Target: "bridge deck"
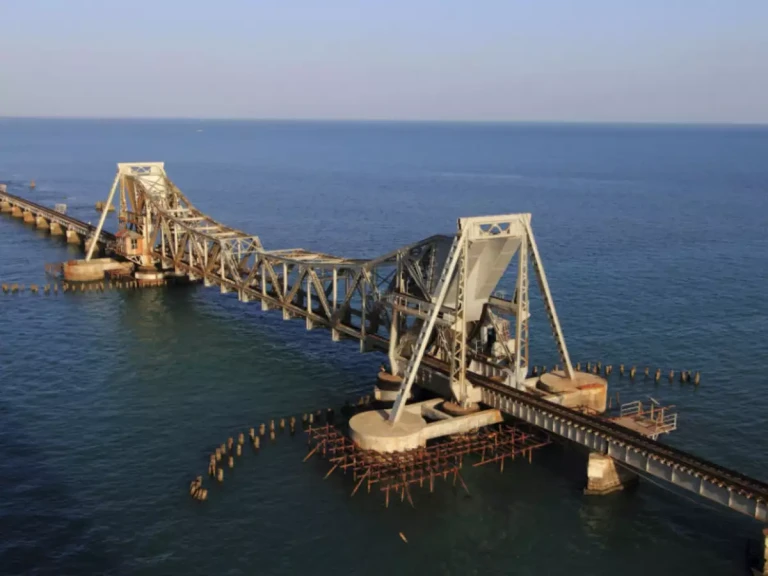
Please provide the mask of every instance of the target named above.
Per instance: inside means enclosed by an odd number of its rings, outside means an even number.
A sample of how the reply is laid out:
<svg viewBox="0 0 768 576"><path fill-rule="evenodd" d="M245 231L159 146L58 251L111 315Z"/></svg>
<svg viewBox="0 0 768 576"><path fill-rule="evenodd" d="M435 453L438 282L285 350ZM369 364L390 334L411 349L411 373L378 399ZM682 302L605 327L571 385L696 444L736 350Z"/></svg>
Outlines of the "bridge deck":
<svg viewBox="0 0 768 576"><path fill-rule="evenodd" d="M0 188L0 202L7 202L13 206L17 206L22 209L30 212L36 216L40 216L51 222L56 223L68 229L72 230L85 237L89 237L96 233L96 227L72 217L24 198L8 193ZM99 241L103 243L112 245L115 241L115 235L109 232L102 230L99 237Z"/></svg>

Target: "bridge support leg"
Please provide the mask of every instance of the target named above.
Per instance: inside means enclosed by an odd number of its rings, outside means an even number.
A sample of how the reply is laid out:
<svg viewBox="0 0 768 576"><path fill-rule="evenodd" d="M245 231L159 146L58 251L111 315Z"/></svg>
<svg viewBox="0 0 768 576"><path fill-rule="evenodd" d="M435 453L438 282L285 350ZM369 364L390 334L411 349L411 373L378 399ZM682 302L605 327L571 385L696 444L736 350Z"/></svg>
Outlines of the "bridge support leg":
<svg viewBox="0 0 768 576"><path fill-rule="evenodd" d="M50 234L53 236L60 236L64 235L64 232L60 224L55 222L51 222L50 227Z"/></svg>
<svg viewBox="0 0 768 576"><path fill-rule="evenodd" d="M637 476L625 468L620 466L610 457L601 453L592 452L589 456L587 475L588 477L588 483L584 493L588 495L603 495L624 489L627 486L637 481Z"/></svg>
<svg viewBox="0 0 768 576"><path fill-rule="evenodd" d="M8 213L12 212L12 206L9 202L5 201L1 202L0 203L0 212L4 213Z"/></svg>
<svg viewBox="0 0 768 576"><path fill-rule="evenodd" d="M22 218L23 216L23 212L21 208L17 206L13 206L11 212L12 216L18 218Z"/></svg>
<svg viewBox="0 0 768 576"><path fill-rule="evenodd" d="M33 213L29 211L25 211L23 214L23 221L26 223L30 224L34 224L36 219L34 214Z"/></svg>
<svg viewBox="0 0 768 576"><path fill-rule="evenodd" d="M38 229L48 229L49 227L49 223L44 217L40 216L39 215L36 219L36 225Z"/></svg>
<svg viewBox="0 0 768 576"><path fill-rule="evenodd" d="M75 230L67 229L66 234L66 239L67 243L74 244L81 244L81 238Z"/></svg>
<svg viewBox="0 0 768 576"><path fill-rule="evenodd" d="M764 576L768 576L768 527L763 530L763 541L764 539L763 548L764 551L763 556L763 566L762 573Z"/></svg>

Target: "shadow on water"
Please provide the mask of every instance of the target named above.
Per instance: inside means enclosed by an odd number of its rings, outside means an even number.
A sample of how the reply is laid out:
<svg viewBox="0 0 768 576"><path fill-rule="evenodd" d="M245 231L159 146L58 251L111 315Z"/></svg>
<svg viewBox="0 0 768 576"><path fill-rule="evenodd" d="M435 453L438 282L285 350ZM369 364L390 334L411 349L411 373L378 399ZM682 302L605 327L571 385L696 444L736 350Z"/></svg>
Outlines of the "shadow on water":
<svg viewBox="0 0 768 576"><path fill-rule="evenodd" d="M0 495L0 523L2 535L0 542L0 571L4 574L118 574L121 560L105 548L103 535L88 515L72 490L46 466L38 443L28 436L18 418L19 410L10 408L6 403L0 403L0 418L4 421L0 432Z"/></svg>

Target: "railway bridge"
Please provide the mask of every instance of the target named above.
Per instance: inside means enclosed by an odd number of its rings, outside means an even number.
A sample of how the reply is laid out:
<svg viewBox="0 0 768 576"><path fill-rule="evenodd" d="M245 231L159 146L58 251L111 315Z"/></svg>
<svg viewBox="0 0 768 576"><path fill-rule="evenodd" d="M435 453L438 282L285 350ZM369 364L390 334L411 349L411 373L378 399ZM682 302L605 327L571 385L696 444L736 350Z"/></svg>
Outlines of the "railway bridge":
<svg viewBox="0 0 768 576"><path fill-rule="evenodd" d="M348 258L300 248L267 249L259 237L224 225L197 209L170 179L162 162L120 163L98 224L93 227L0 189L0 209L34 222L62 226L86 240L87 262L99 251L134 264L137 278L144 274L182 275L236 295L241 302L259 301L263 310L279 310L285 319L303 319L307 329L328 328L333 340L355 339L363 351L379 350L388 356L389 369L379 375L376 398L392 401L392 409L366 411L350 420L350 436L361 447L384 452L414 449L441 435L467 432L511 416L585 447L590 451L589 480L597 493L619 489L630 471L649 475L763 522L768 522L768 484L664 444L656 437L673 429L664 415L635 427L606 416L607 380L598 375L579 371L572 364L531 224L531 214L509 214L458 219L455 234L430 236L372 259ZM540 290L547 318L561 361L551 372L537 374L529 355L530 271ZM114 235L103 230L110 205L117 206L118 228ZM446 399L441 404L419 400L420 389ZM510 287L511 299L500 295L499 286Z"/></svg>

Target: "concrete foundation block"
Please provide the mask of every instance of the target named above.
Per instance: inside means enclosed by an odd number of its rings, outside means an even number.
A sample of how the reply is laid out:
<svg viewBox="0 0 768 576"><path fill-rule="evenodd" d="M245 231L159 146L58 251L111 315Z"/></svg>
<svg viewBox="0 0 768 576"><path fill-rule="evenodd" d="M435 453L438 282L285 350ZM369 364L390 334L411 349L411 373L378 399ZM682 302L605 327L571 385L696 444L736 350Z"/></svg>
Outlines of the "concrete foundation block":
<svg viewBox="0 0 768 576"><path fill-rule="evenodd" d="M40 216L39 215L36 219L36 225L38 229L48 229L49 227L49 222L44 218Z"/></svg>
<svg viewBox="0 0 768 576"><path fill-rule="evenodd" d="M64 231L61 226L61 225L53 221L50 225L50 234L54 236L59 236L64 235Z"/></svg>
<svg viewBox="0 0 768 576"><path fill-rule="evenodd" d="M68 228L66 232L66 237L67 243L74 244L81 244L81 238L79 234L75 231Z"/></svg>
<svg viewBox="0 0 768 576"><path fill-rule="evenodd" d="M11 212L12 217L21 218L23 217L23 212L21 208L17 206L13 206Z"/></svg>
<svg viewBox="0 0 768 576"><path fill-rule="evenodd" d="M606 455L593 452L589 454L588 468L587 472L588 480L587 486L584 492L588 495L604 495L621 490L637 481L637 475L620 466L610 457Z"/></svg>
<svg viewBox="0 0 768 576"><path fill-rule="evenodd" d="M23 214L23 221L26 223L31 224L35 223L36 219L35 215L32 212L26 211Z"/></svg>
<svg viewBox="0 0 768 576"><path fill-rule="evenodd" d="M5 213L9 213L12 211L12 207L10 203L5 201L1 202L0 203L0 212Z"/></svg>

